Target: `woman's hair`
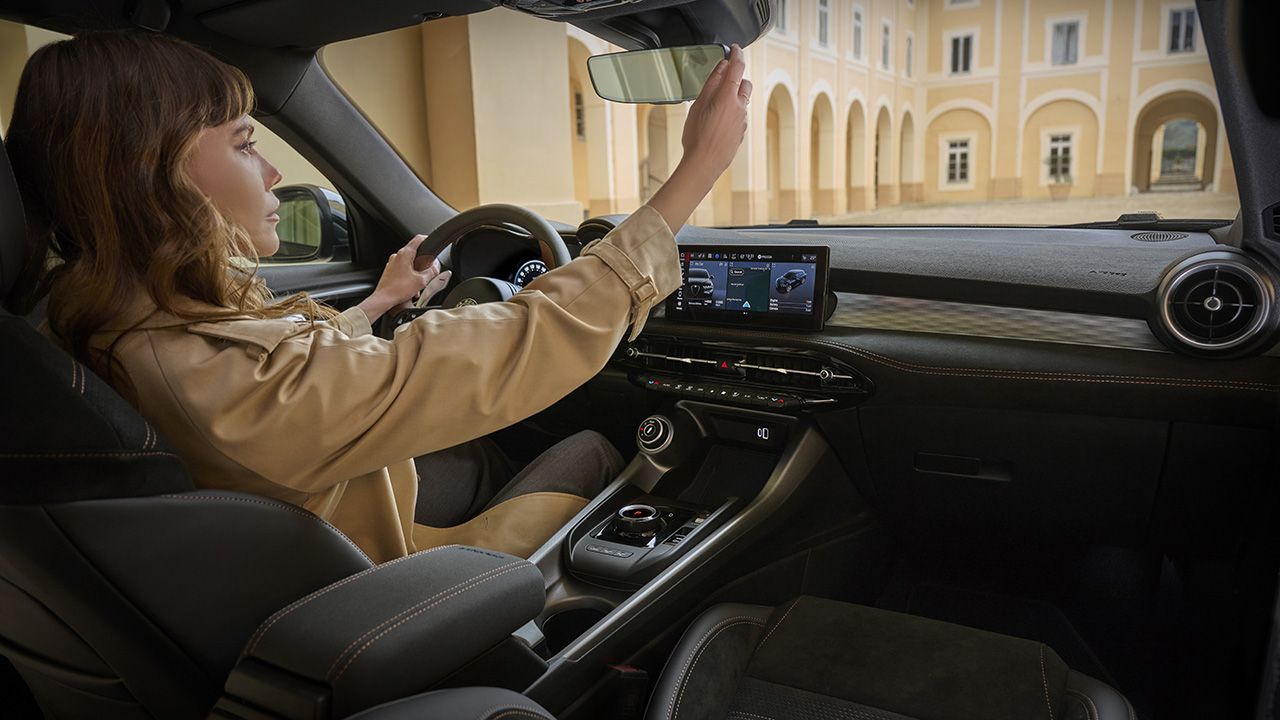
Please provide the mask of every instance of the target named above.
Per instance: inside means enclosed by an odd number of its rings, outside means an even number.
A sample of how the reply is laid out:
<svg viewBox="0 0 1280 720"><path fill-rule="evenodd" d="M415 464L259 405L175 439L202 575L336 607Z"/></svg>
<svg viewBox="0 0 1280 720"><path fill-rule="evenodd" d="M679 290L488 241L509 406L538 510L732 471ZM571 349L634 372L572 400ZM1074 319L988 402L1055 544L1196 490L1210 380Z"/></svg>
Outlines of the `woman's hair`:
<svg viewBox="0 0 1280 720"><path fill-rule="evenodd" d="M120 321L142 292L159 308L196 321L243 314L266 318L302 314L313 321L334 316L335 312L300 293L275 303L263 280L256 275L257 256L246 230L230 222L194 184L186 169L200 131L248 115L254 107L253 89L244 74L183 40L141 31L89 32L42 47L31 56L23 70L5 143L24 203L28 232L23 272L6 305L17 314L26 314L47 293L49 327L70 353L121 389L122 376L113 357L115 341L103 353L90 349L90 337L112 321ZM178 308L188 298L219 308L197 316ZM232 257L249 258L250 264L233 264Z"/></svg>

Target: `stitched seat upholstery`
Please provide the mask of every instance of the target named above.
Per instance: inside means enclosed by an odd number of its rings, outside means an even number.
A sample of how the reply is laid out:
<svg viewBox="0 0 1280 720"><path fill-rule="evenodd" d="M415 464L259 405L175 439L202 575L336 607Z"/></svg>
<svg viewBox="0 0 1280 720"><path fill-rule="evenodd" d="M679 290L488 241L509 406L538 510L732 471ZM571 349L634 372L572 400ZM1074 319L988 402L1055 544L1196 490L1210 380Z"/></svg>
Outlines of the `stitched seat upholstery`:
<svg viewBox="0 0 1280 720"><path fill-rule="evenodd" d="M685 633L665 667L647 709L646 720L1024 720L1132 720L1132 710L1121 695L1103 683L1070 670L1051 649L1042 644L913 616L804 596L783 606L719 605L703 613Z"/></svg>

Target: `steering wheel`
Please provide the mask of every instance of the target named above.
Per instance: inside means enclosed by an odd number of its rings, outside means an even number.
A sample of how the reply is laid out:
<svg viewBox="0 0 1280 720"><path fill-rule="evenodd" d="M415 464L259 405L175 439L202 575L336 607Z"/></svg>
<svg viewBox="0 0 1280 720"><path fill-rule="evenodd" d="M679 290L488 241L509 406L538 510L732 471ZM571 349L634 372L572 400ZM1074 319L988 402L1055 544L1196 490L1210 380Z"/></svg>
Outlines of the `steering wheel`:
<svg viewBox="0 0 1280 720"><path fill-rule="evenodd" d="M434 256L440 261L442 269L452 268L452 248L456 241L475 229L486 226L513 226L530 234L539 243L543 260L551 268L563 266L572 260L569 251L561 236L547 220L530 210L510 204L487 204L459 213L436 228L419 247L417 256ZM442 305L446 308L507 300L520 290L519 286L502 279L480 276L463 278L447 295ZM420 297L414 305L423 309L430 298Z"/></svg>

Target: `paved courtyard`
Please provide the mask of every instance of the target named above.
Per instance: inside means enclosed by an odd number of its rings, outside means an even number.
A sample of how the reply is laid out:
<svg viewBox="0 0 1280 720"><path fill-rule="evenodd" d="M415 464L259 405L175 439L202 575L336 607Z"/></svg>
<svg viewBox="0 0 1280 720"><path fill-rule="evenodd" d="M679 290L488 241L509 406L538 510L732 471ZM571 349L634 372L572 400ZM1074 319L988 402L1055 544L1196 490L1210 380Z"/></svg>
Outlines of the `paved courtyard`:
<svg viewBox="0 0 1280 720"><path fill-rule="evenodd" d="M1052 225L1116 219L1123 213L1155 211L1164 219L1233 219L1238 211L1240 201L1235 193L1194 191L1137 194L1123 197L1084 198L1059 201L1018 200L946 204L910 204L834 217L819 218L825 224L969 224Z"/></svg>

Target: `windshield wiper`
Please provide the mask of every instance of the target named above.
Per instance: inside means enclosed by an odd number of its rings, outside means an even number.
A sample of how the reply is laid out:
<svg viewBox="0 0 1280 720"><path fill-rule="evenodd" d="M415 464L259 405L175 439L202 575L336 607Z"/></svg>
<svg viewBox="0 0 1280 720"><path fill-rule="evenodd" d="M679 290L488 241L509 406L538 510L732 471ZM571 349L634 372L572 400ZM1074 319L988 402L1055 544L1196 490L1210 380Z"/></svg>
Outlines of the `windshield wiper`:
<svg viewBox="0 0 1280 720"><path fill-rule="evenodd" d="M1098 229L1147 230L1163 230L1205 231L1230 224L1232 220L1212 219L1165 219L1155 212L1122 213L1115 221L1098 221L1051 226L1059 228Z"/></svg>

